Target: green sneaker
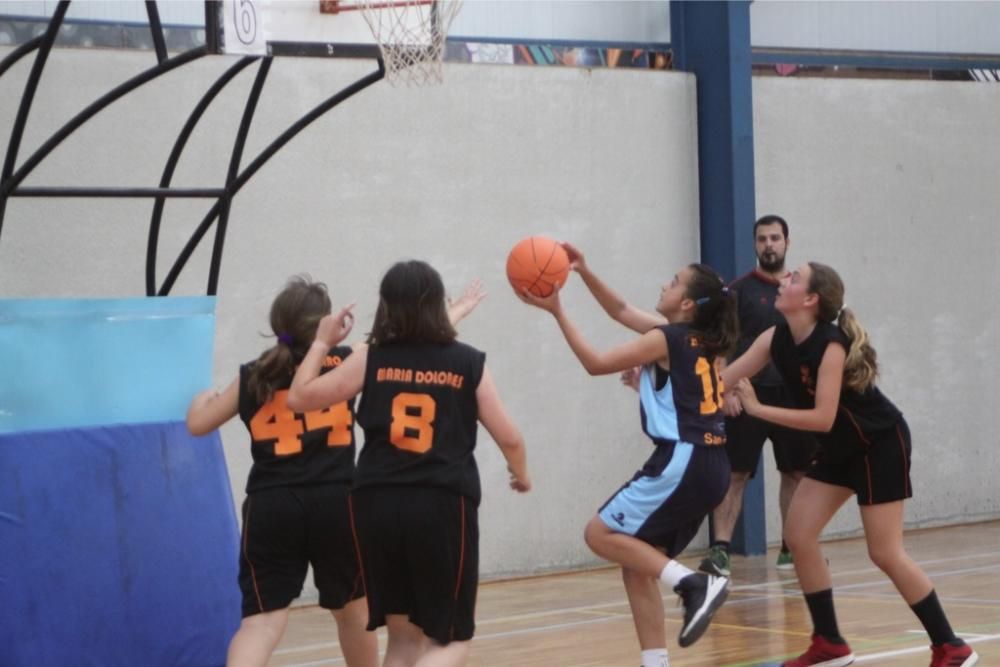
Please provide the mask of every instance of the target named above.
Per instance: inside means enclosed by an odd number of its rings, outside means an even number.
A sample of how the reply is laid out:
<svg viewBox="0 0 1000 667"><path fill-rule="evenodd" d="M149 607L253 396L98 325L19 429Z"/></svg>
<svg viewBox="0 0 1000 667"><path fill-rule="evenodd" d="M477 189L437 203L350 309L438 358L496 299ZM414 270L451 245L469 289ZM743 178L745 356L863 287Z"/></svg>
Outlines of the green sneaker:
<svg viewBox="0 0 1000 667"><path fill-rule="evenodd" d="M776 569L785 571L794 569L794 562L792 554L790 551L780 551L776 563Z"/></svg>
<svg viewBox="0 0 1000 667"><path fill-rule="evenodd" d="M700 564L699 570L708 574L725 577L729 577L731 573L730 564L730 556L725 550L718 546L712 546L707 555Z"/></svg>

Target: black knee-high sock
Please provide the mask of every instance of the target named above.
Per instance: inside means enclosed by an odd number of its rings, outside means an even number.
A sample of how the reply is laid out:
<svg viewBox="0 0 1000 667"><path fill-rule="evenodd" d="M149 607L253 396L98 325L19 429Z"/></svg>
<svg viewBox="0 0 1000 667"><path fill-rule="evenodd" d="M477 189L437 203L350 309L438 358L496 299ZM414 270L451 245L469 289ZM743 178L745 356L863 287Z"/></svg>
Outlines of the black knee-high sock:
<svg viewBox="0 0 1000 667"><path fill-rule="evenodd" d="M839 633L833 601L832 588L813 593L809 593L804 595L813 623L815 633L834 643L846 643Z"/></svg>
<svg viewBox="0 0 1000 667"><path fill-rule="evenodd" d="M946 643L955 643L957 639L941 606L934 589L923 599L910 607L926 630L933 644L938 645Z"/></svg>

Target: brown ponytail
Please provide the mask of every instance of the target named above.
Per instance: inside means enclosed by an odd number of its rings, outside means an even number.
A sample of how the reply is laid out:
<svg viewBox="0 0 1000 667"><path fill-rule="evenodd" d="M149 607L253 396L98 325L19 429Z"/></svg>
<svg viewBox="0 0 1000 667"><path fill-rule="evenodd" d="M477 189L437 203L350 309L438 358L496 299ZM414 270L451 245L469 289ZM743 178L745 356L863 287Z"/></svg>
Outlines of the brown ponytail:
<svg viewBox="0 0 1000 667"><path fill-rule="evenodd" d="M314 338L319 321L332 310L331 303L325 284L311 281L307 276L296 276L291 278L272 303L270 314L270 325L273 333L278 339L275 345L264 351L253 366L248 379L248 389L260 403L268 401L279 386L290 381L297 365L305 355Z"/></svg>

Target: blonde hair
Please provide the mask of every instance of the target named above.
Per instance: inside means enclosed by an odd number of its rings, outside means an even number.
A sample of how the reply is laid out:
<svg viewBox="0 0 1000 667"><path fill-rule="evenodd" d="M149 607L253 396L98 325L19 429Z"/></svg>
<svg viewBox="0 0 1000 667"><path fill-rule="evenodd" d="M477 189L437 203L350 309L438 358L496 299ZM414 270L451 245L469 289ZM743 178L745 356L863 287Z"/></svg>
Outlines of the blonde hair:
<svg viewBox="0 0 1000 667"><path fill-rule="evenodd" d="M870 343L868 334L852 311L844 306L844 284L835 270L827 265L815 262L809 262L811 273L809 284L809 292L818 295L818 318L822 321L835 322L850 341L844 368L844 385L853 390L862 392L873 385L878 375L876 352Z"/></svg>

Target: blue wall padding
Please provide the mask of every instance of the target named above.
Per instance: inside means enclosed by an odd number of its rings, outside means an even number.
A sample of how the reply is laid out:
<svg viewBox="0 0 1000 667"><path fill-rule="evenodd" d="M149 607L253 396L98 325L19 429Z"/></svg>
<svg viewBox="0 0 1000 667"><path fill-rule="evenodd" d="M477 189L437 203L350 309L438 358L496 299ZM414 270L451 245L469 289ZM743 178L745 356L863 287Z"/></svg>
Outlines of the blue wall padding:
<svg viewBox="0 0 1000 667"><path fill-rule="evenodd" d="M162 422L183 419L191 396L211 383L215 297L120 298L116 299L0 299L0 433L123 423Z"/></svg>
<svg viewBox="0 0 1000 667"><path fill-rule="evenodd" d="M0 664L4 667L94 666L109 667L223 666L227 645L240 622L240 600L237 582L239 539L231 491L218 433L199 438L189 435L182 421L0 434Z"/></svg>

